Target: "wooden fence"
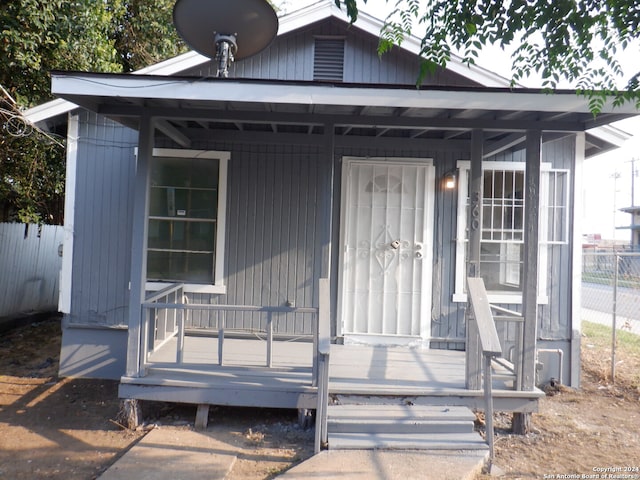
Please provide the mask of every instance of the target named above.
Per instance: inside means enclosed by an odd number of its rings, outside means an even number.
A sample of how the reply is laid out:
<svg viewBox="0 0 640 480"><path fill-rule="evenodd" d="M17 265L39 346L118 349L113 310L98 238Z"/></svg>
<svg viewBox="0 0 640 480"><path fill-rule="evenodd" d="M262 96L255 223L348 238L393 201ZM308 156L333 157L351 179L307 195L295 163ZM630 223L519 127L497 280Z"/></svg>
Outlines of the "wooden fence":
<svg viewBox="0 0 640 480"><path fill-rule="evenodd" d="M58 311L59 282L63 236L63 226L10 223L0 223L0 320L34 312Z"/></svg>

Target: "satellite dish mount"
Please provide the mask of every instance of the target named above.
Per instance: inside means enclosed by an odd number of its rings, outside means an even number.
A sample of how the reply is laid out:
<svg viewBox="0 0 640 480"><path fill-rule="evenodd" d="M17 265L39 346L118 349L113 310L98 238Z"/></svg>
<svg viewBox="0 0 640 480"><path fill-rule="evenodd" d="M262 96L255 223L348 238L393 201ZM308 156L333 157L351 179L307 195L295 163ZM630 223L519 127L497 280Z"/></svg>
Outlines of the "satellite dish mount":
<svg viewBox="0 0 640 480"><path fill-rule="evenodd" d="M179 34L192 49L214 60L216 64L216 77L228 77L230 66L235 61L255 55L267 47L276 36L278 28L278 18L272 6L265 0L177 0L173 12L174 24Z"/></svg>
<svg viewBox="0 0 640 480"><path fill-rule="evenodd" d="M234 60L234 56L237 51L236 35L225 35L216 33L214 38L215 50L216 52L215 59L217 63L217 72L216 76L226 78L228 77L229 67Z"/></svg>

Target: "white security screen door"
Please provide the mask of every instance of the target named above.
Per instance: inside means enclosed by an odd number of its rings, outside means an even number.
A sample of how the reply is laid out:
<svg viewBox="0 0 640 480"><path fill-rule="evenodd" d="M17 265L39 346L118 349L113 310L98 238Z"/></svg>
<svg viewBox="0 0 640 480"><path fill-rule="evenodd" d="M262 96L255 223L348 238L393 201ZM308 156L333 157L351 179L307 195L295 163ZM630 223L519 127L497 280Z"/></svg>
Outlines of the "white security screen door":
<svg viewBox="0 0 640 480"><path fill-rule="evenodd" d="M345 158L343 172L341 278L340 318L345 341L388 344L407 344L421 342L429 337L430 333L434 181L434 168L430 161L419 161L403 159L389 159L377 160Z"/></svg>

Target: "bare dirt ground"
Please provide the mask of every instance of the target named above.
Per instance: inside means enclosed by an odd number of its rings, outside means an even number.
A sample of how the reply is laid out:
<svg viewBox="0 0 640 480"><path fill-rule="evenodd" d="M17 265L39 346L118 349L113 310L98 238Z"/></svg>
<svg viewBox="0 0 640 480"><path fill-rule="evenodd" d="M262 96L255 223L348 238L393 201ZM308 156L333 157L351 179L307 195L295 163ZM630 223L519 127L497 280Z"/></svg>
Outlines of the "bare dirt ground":
<svg viewBox="0 0 640 480"><path fill-rule="evenodd" d="M53 479L86 480L96 478L145 434L145 430L131 431L120 428L115 422L120 405L116 381L59 379L56 375L60 348L60 321L55 318L0 334L0 479ZM627 475L640 480L640 393L640 351L617 352L618 365L615 386L609 384L610 359L606 340L584 336L583 341L584 363L582 389L577 391L561 387L542 400L540 412L533 415L533 432L523 437L509 433L510 416L497 414L496 464L505 471L505 478L564 478L586 478L590 475ZM230 476L231 480L269 479L312 454L313 432L299 428L295 411L211 408L209 432L239 449L239 455ZM146 424L190 428L195 418L195 407L145 403L143 410ZM598 472L607 467L620 470L616 472Z"/></svg>
<svg viewBox="0 0 640 480"><path fill-rule="evenodd" d="M533 432L524 436L510 434L510 415L497 415L496 425L504 427L497 432L495 464L505 471L504 479L616 478L640 479L640 336L630 343L631 349L619 344L616 353L616 382L611 384L611 339L605 335L590 335L586 333L582 339L582 388L578 390L561 387L555 389L547 388L548 396L541 401L539 413L532 415ZM630 333L626 338L634 338Z"/></svg>
<svg viewBox="0 0 640 480"><path fill-rule="evenodd" d="M98 477L146 433L145 427L133 432L122 428L116 422L120 406L116 381L77 379L62 379L57 377L60 346L60 319L53 318L0 334L0 479L23 479L88 480ZM230 480L252 480L272 478L295 463L313 454L313 430L302 430L297 424L297 411L212 407L210 412L209 431L219 439L233 445L238 454ZM194 406L144 403L143 412L147 428L155 425L176 428L192 428L196 410Z"/></svg>

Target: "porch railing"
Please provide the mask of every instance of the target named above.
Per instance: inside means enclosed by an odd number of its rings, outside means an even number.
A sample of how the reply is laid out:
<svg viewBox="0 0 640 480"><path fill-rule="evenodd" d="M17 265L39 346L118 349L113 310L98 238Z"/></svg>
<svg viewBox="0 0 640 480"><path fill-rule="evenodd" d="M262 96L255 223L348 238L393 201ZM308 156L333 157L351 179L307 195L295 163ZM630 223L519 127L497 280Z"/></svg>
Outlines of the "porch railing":
<svg viewBox="0 0 640 480"><path fill-rule="evenodd" d="M248 328L232 328L235 333L262 334L266 336L266 355L264 366L269 368L273 367L273 345L274 337L273 326L274 314L312 314L316 324L318 309L311 307L287 307L211 304L189 304L181 302L160 302L164 297L156 295L152 302L146 301L143 305L143 339L140 371L143 375L150 363L149 358L152 353L174 336L177 336L176 356L175 363L182 366L185 362L185 321L186 313L196 311L258 313L266 314L266 320L264 329ZM225 363L223 358L225 335L229 330L226 325L225 315L221 315L218 328L213 331L218 337L218 363L221 367ZM175 319L176 328L171 331L161 343L157 341L158 334L166 323L165 318ZM317 370L316 359L314 354L313 373ZM312 335L314 347L317 343L317 335ZM171 289L179 289L180 285L175 285ZM173 321L167 324L173 327Z"/></svg>
<svg viewBox="0 0 640 480"><path fill-rule="evenodd" d="M524 320L522 313L495 305L491 304L490 307L493 312L493 320L496 322L515 324L515 336L513 345L507 351L503 351L502 356L494 359L494 362L503 367L506 371L510 372L509 377L514 380L514 389L518 391L522 390L523 363L522 359L524 348Z"/></svg>
<svg viewBox="0 0 640 480"><path fill-rule="evenodd" d="M489 445L490 454L490 462L493 462L494 456L493 400L492 391L492 360L502 355L502 349L495 325L483 279L479 277L470 277L467 279L469 298L478 329L483 360L483 379L485 411L486 439Z"/></svg>
<svg viewBox="0 0 640 480"><path fill-rule="evenodd" d="M316 323L312 333L313 344L312 374L311 378L312 386L317 388L317 399L315 445L315 451L319 452L323 445L327 444L327 418L330 346L331 342L330 329L330 285L328 279L319 279L319 307L288 307L204 304L189 304L184 301L184 285L180 284L171 285L166 288L147 297L142 305L142 330L138 371L138 376L144 376L150 364L148 357L173 338L177 337L175 365L184 365L185 335L185 319L188 311L238 312L261 313L266 315L264 334L267 342L265 367L273 368L273 347L274 335L273 326L274 314L296 313L301 314L311 314ZM224 315L218 326L218 363L221 367L224 363L223 353L226 325ZM252 333L256 333L256 329L244 329ZM244 330L234 328L234 332Z"/></svg>
<svg viewBox="0 0 640 480"><path fill-rule="evenodd" d="M159 305L166 304L182 304L184 297L184 284L173 284L149 295L145 300L142 311L142 330L141 361L139 372L144 372L146 361L149 355L160 348L174 337L177 336L179 340L184 338L184 311L180 309L172 309L160 308Z"/></svg>

